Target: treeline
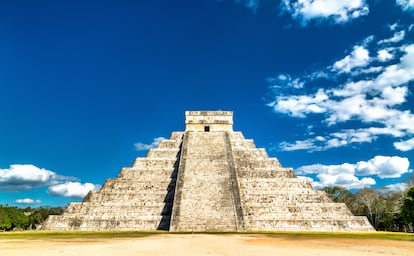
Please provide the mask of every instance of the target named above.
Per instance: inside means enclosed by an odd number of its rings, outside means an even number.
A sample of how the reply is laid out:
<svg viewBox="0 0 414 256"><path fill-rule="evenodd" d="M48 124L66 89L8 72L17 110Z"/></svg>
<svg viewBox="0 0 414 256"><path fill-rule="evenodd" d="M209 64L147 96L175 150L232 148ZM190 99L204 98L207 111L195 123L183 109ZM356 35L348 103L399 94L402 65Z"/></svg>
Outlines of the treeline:
<svg viewBox="0 0 414 256"><path fill-rule="evenodd" d="M4 205L0 205L0 231L20 230L24 230L35 229L44 222L47 217L52 214L62 214L64 209L60 207L55 207L25 208L21 208Z"/></svg>
<svg viewBox="0 0 414 256"><path fill-rule="evenodd" d="M391 231L414 232L414 186L411 186L404 191L393 191L385 189L374 189L366 188L353 193L342 187L327 187L323 189L334 202L345 203L354 215L363 215L367 216L372 225L376 230L387 231Z"/></svg>

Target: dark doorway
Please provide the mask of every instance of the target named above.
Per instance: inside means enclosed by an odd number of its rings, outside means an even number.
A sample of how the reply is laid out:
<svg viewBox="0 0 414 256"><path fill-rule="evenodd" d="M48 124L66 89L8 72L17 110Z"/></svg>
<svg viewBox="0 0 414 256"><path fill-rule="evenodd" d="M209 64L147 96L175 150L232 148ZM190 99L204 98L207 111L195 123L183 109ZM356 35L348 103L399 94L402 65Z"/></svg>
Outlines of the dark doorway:
<svg viewBox="0 0 414 256"><path fill-rule="evenodd" d="M205 132L209 132L210 131L210 127L208 126L204 126L204 130Z"/></svg>

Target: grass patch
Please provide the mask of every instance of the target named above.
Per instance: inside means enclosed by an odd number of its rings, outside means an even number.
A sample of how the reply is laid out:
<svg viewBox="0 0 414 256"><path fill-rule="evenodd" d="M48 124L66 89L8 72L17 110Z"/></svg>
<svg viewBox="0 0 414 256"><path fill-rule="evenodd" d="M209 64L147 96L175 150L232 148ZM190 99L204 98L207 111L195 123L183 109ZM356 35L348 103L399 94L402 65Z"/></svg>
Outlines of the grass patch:
<svg viewBox="0 0 414 256"><path fill-rule="evenodd" d="M300 240L301 239L322 239L326 238L333 239L337 238L340 239L374 239L393 240L414 241L414 233L388 232L310 232L306 231L302 232L278 231L272 232L220 232L179 232L157 231L17 231L15 232L0 232L0 239L80 239L89 239L122 238L139 238L162 234L173 235L179 234L182 235L203 234L220 235L263 235L271 237Z"/></svg>
<svg viewBox="0 0 414 256"><path fill-rule="evenodd" d="M135 238L145 237L158 234L165 234L165 231L17 231L15 232L4 232L0 233L0 239L69 239L84 238L88 239L101 238Z"/></svg>

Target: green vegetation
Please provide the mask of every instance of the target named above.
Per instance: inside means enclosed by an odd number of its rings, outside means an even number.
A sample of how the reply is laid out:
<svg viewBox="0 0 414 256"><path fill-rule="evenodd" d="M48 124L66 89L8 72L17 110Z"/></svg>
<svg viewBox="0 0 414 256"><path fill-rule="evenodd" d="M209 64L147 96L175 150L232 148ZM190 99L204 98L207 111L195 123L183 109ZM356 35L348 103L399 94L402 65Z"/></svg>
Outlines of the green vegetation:
<svg viewBox="0 0 414 256"><path fill-rule="evenodd" d="M408 190L407 194L404 200L404 202L401 208L401 217L403 221L407 223L411 223L411 230L414 223L414 187L412 187L412 188Z"/></svg>
<svg viewBox="0 0 414 256"><path fill-rule="evenodd" d="M354 239L374 239L395 240L414 241L414 234L397 232L252 232L245 232L241 233L233 232L179 232L153 231L64 231L60 232L52 231L17 231L15 232L6 232L0 233L0 239L29 239L33 240L38 239L102 239L125 238L138 238L161 234L174 235L178 234L183 235L203 234L232 235L242 234L245 235L263 235L271 237L278 237L288 239L313 239L336 238L341 239L345 238Z"/></svg>
<svg viewBox="0 0 414 256"><path fill-rule="evenodd" d="M39 224L43 223L48 216L52 214L61 214L63 211L63 209L59 207L52 208L48 207L34 208L20 208L8 206L0 206L0 231L22 230L26 230L35 229Z"/></svg>
<svg viewBox="0 0 414 256"><path fill-rule="evenodd" d="M365 188L358 191L354 194L345 188L341 187L327 187L323 189L334 202L345 203L354 215L358 215L367 216L369 220L376 230L383 231L414 232L414 186L410 185L405 191L392 191L385 189L375 189Z"/></svg>
<svg viewBox="0 0 414 256"><path fill-rule="evenodd" d="M0 233L0 239L63 239L73 239L80 238L84 239L107 238L136 238L149 236L159 234L165 234L167 231L38 231L31 230L33 231L24 231L6 232Z"/></svg>

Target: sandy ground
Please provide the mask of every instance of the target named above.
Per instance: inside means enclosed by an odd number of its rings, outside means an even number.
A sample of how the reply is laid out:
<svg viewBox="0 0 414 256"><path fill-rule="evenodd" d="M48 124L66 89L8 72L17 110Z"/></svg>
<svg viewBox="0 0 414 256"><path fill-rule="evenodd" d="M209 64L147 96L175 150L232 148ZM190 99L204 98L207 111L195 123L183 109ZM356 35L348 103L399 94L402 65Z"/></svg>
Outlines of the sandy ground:
<svg viewBox="0 0 414 256"><path fill-rule="evenodd" d="M140 255L156 256L160 255L164 256L171 255L191 256L206 255L210 256L221 255L298 255L302 256L325 255L335 256L350 255L354 256L361 255L414 255L414 241L401 241L366 239L347 239L337 238L331 239L325 238L321 239L307 238L294 239L278 237L274 238L261 235L192 235L166 234L140 238L94 239L89 238L81 239L42 239L28 240L20 239L16 240L6 239L0 239L0 255L14 256L23 255L31 255L48 256L55 255L64 256L68 255L85 256L110 256L114 255L118 256L125 255L131 256Z"/></svg>

